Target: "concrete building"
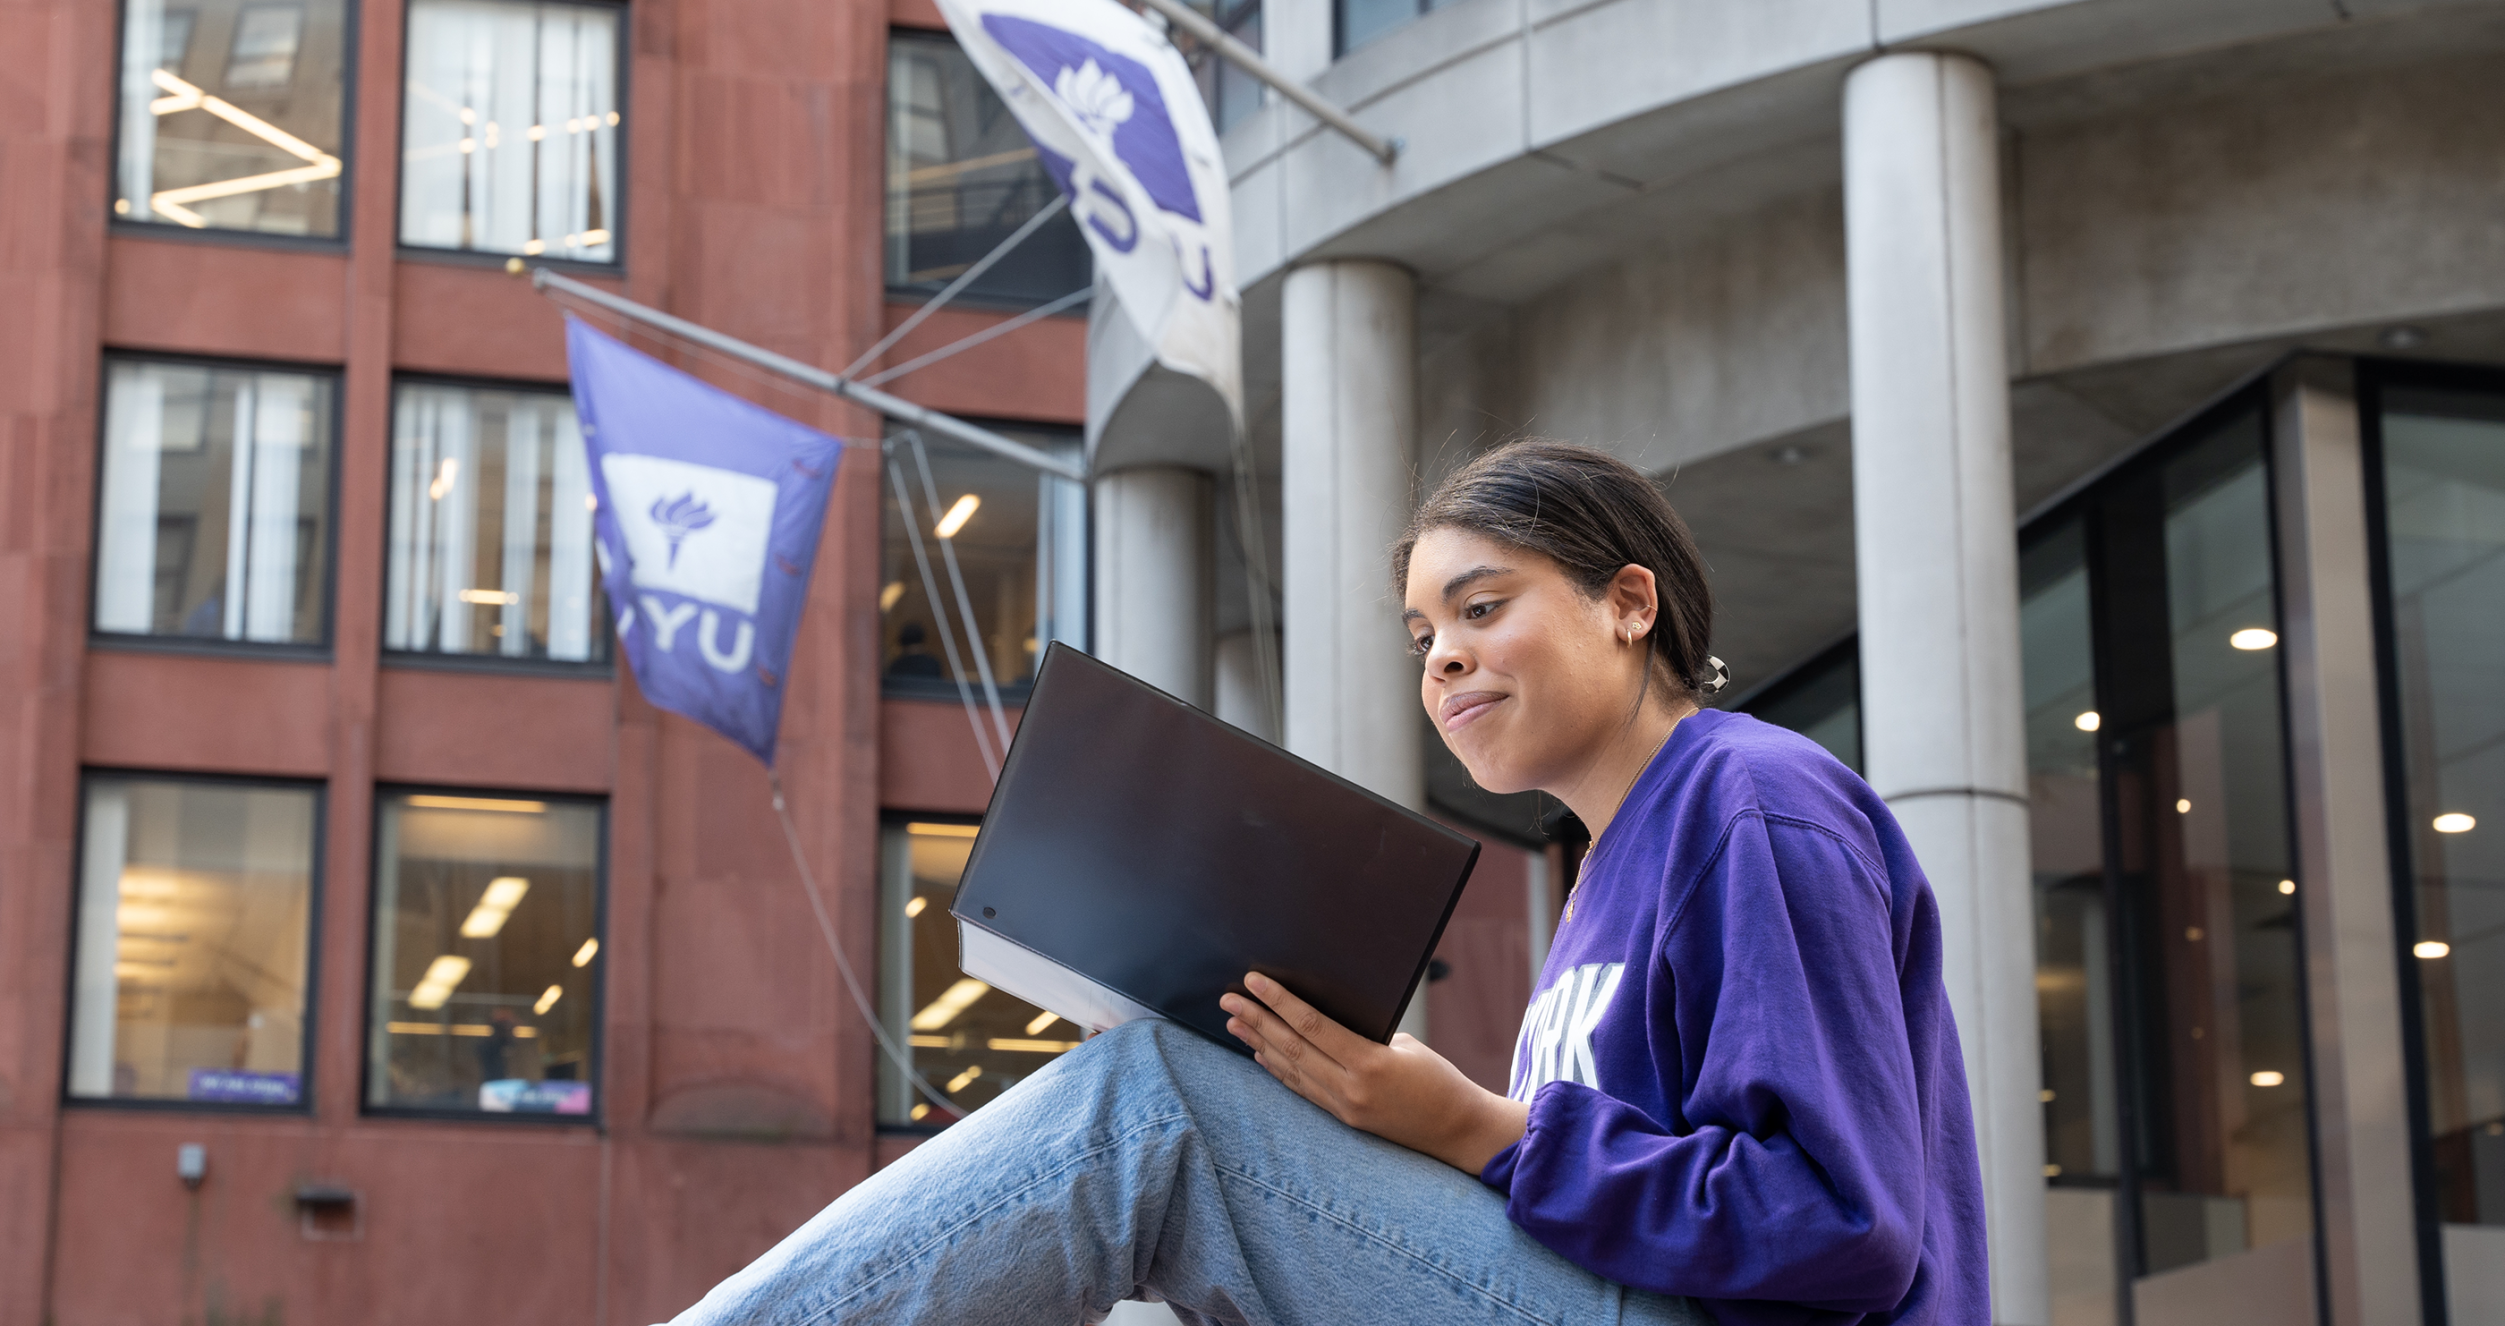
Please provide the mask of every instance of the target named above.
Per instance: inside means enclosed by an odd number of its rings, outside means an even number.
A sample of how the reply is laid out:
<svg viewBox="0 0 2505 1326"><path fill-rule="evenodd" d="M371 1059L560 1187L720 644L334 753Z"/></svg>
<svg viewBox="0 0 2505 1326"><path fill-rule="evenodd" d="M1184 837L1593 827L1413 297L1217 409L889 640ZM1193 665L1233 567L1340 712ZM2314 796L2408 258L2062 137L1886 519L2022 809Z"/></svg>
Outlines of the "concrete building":
<svg viewBox="0 0 2505 1326"><path fill-rule="evenodd" d="M852 439L789 683L782 777L848 958L922 1075L974 1107L1071 1042L1050 1016L957 980L944 906L989 785L954 679L988 669L1011 704L1044 642L1075 642L1489 842L1418 1025L1479 1080L1499 1083L1573 853L1573 827L1473 789L1419 721L1381 561L1419 488L1501 437L1531 432L1605 445L1660 479L1712 560L1733 703L1817 736L1891 797L1939 887L1991 1201L1996 1320L2031 1325L2505 1321L2505 765L2505 372L2503 5L2357 0L1236 0L1217 18L1400 150L1387 165L1222 67L1204 71L1235 186L1252 482L1204 418L1147 393L1117 413L1084 385L1135 380L1116 326L1050 318L945 360L923 356L1088 286L1077 233L1047 225L951 309L862 366L908 397L1092 458L1089 489L986 461L647 335L636 345ZM0 1007L0 1326L177 1318L661 1320L937 1125L852 1012L751 760L645 701L610 659L577 500L558 311L505 269L538 260L763 346L840 370L1045 203L1051 186L923 1L535 0L24 0L0 9L9 102L0 285L13 296L0 398ZM925 591L902 528L953 520L971 627ZM1283 705L1262 695L1253 582L1276 588Z"/></svg>

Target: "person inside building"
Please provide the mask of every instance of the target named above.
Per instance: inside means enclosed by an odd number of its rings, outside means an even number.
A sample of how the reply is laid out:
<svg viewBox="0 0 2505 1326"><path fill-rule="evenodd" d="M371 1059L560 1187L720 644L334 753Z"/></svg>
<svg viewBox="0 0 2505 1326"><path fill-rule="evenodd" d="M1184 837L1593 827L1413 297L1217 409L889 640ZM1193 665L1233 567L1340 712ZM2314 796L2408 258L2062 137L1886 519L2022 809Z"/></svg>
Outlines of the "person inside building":
<svg viewBox="0 0 2505 1326"><path fill-rule="evenodd" d="M898 652L886 667L886 675L893 678L912 677L938 678L944 675L940 660L929 653L926 648L927 632L919 621L908 621L900 629L898 635Z"/></svg>
<svg viewBox="0 0 2505 1326"><path fill-rule="evenodd" d="M1378 1045L1336 1025L1258 973L1222 1002L1250 1060L1166 1021L1133 1022L1091 1040L853 1189L678 1319L685 1323L1051 1323L1101 1320L1120 1299L1163 1298L1186 1323L1911 1323L1982 1326L1990 1317L1979 1165L1933 894L1889 810L1856 775L1803 736L1701 704L1722 679L1707 650L1713 611L1700 555L1675 512L1642 475L1601 451L1525 440L1467 464L1426 499L1393 559L1428 716L1476 781L1494 792L1542 789L1567 804L1593 835L1520 1034L1508 1093L1487 1091L1412 1037Z"/></svg>

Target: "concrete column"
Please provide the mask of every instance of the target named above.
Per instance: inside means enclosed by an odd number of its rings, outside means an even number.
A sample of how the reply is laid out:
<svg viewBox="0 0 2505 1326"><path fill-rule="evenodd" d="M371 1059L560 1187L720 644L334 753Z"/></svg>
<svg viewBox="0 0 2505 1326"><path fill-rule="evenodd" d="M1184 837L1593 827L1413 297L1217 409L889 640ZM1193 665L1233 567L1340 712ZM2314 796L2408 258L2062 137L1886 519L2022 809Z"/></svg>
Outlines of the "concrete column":
<svg viewBox="0 0 2505 1326"><path fill-rule="evenodd" d="M2016 558L2003 306L1995 90L1990 69L1968 56L1918 51L1884 56L1855 68L1846 84L1844 130L1852 421L1865 761L1870 783L1889 802L1922 862L1941 906L1946 984L1959 1027L1981 1154L1989 1228L1994 1321L2039 1326L2050 1321Z"/></svg>
<svg viewBox="0 0 2505 1326"><path fill-rule="evenodd" d="M1179 467L1147 466L1097 476L1094 483L1093 654L1198 707L1209 709L1214 699L1212 617L1214 601L1213 484L1207 473Z"/></svg>
<svg viewBox="0 0 2505 1326"><path fill-rule="evenodd" d="M1222 635L1216 642L1215 693L1215 715L1265 741L1279 741L1274 711L1263 695L1255 636L1249 629Z"/></svg>
<svg viewBox="0 0 2505 1326"><path fill-rule="evenodd" d="M1413 280L1405 269L1377 261L1334 261L1298 268L1285 279L1282 314L1283 675L1285 748L1399 803L1422 809L1425 795L1417 664L1407 657L1398 599L1389 586L1388 552L1412 513L1416 353ZM1427 1038L1423 989L1402 1022L1402 1030Z"/></svg>
<svg viewBox="0 0 2505 1326"><path fill-rule="evenodd" d="M2351 368L2346 361L2304 360L2284 368L2274 382L2273 488L2277 509L2285 677L2310 1021L2311 1072L2329 1322L2336 1326L2419 1321L2422 1295L2401 1022L2401 985L2387 832L2363 459Z"/></svg>
<svg viewBox="0 0 2505 1326"><path fill-rule="evenodd" d="M1406 270L1380 261L1339 261L1302 267L1286 277L1282 310L1283 627L1286 748L1412 808L1424 805L1424 784L1416 665L1406 655L1398 601L1389 586L1389 551L1411 514L1415 411L1414 286Z"/></svg>

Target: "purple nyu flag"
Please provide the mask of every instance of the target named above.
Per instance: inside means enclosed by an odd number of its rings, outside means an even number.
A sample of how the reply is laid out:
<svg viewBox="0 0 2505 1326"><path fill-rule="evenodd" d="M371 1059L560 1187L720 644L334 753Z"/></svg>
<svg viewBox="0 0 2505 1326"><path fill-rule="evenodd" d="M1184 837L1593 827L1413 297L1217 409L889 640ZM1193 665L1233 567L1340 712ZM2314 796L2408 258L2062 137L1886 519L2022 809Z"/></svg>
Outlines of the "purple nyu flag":
<svg viewBox="0 0 2505 1326"><path fill-rule="evenodd" d="M568 343L575 402L588 454L604 589L616 614L618 638L639 687L654 704L710 726L772 766L786 675L842 443L674 369L568 318Z"/></svg>

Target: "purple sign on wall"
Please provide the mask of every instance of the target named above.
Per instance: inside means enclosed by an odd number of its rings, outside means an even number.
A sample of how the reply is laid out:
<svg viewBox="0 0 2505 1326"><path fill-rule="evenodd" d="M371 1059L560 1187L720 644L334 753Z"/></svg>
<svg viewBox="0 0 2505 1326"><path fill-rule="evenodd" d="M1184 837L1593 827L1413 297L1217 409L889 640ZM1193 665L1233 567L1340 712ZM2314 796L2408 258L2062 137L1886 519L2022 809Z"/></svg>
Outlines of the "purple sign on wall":
<svg viewBox="0 0 2505 1326"><path fill-rule="evenodd" d="M500 1079L481 1083L478 1108L486 1112L546 1113L574 1115L589 1115L592 1097L591 1084L578 1081L531 1081L520 1079Z"/></svg>
<svg viewBox="0 0 2505 1326"><path fill-rule="evenodd" d="M294 1105L300 1100L300 1076L295 1073L196 1068L189 1073L188 1098L194 1101L270 1105Z"/></svg>

